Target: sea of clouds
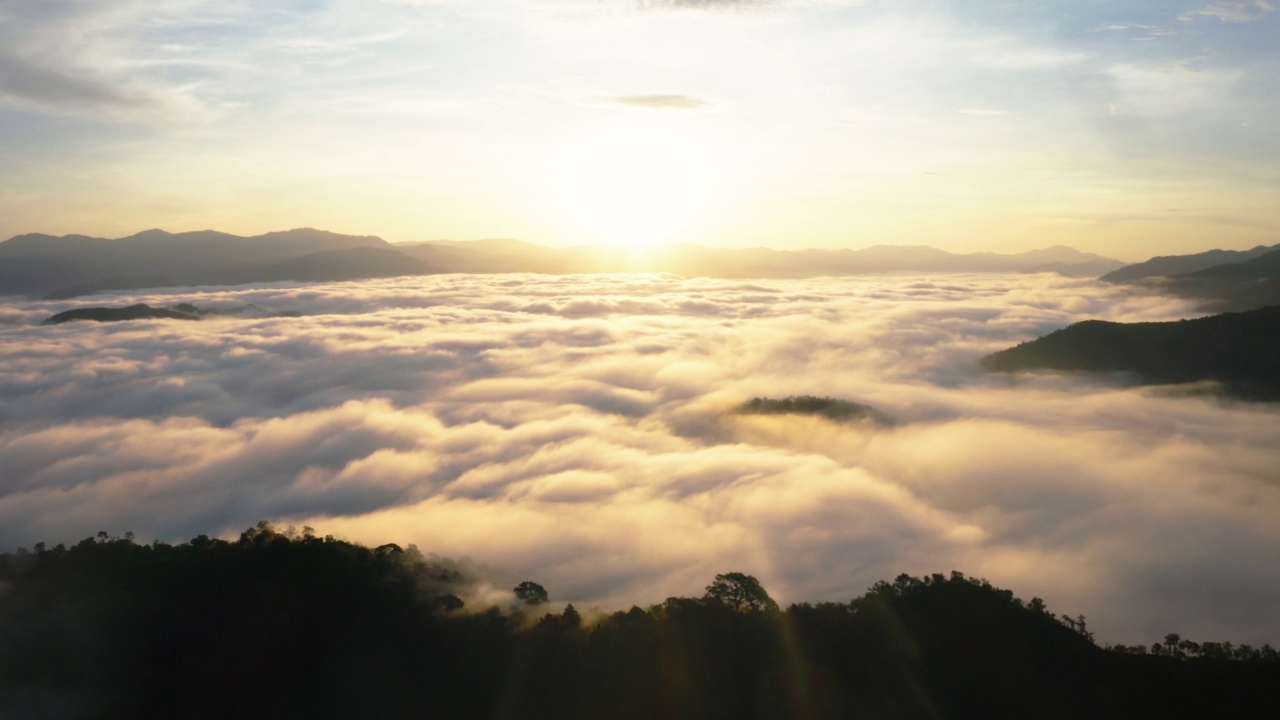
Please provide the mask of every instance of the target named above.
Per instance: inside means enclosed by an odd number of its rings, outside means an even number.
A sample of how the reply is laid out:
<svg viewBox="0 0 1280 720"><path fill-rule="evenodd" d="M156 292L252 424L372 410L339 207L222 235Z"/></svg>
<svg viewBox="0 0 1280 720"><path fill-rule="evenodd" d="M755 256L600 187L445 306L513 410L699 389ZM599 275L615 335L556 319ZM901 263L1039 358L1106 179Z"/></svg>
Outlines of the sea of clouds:
<svg viewBox="0 0 1280 720"><path fill-rule="evenodd" d="M117 294L56 303L8 299L0 317L0 549L75 541L100 531L175 542L203 533L231 537L263 518L369 544L393 542L480 564L489 597L525 578L545 584L556 602L614 610L700 592L717 572L754 573L779 601L849 600L881 578L957 570L1048 602L1051 610L1087 615L1101 642L1150 642L1166 634L1259 643L1280 641L1280 409L1095 377L985 374L977 358L1083 319L1166 320L1196 315L1184 301L1049 275L958 275L767 281L688 279L665 275L446 275L325 285L197 289L174 295ZM201 321L39 324L52 313L73 307L134 302L301 313L300 317L209 317ZM872 405L899 420L892 428L793 416L750 416L732 412L745 399L805 394L836 397Z"/></svg>

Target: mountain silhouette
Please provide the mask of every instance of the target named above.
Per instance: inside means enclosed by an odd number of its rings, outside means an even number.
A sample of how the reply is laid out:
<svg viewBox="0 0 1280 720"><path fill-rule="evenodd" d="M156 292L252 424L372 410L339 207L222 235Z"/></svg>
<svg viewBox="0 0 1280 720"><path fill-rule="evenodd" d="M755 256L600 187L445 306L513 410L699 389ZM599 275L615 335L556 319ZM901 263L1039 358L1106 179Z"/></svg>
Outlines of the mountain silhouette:
<svg viewBox="0 0 1280 720"><path fill-rule="evenodd" d="M1102 280L1115 283L1140 285L1154 291L1197 300L1201 309L1209 312L1244 311L1280 304L1280 245L1274 246L1259 246L1247 251L1214 250L1193 255L1154 258L1144 263L1129 266L1103 276Z"/></svg>
<svg viewBox="0 0 1280 720"><path fill-rule="evenodd" d="M39 234L20 235L0 243L0 294L65 299L104 291L204 285L229 285L287 280L325 282L441 272L574 274L578 273L667 272L681 275L728 278L798 278L902 272L1050 272L1088 278L1121 266L1122 262L1061 246L1015 254L981 253L957 254L925 246L880 245L854 250L775 250L763 248L730 249L678 244L654 247L642 261L621 248L598 246L553 248L507 239L390 244L375 236L355 236L304 228L246 237L211 230L177 233L154 229L113 240L77 235L57 237Z"/></svg>
<svg viewBox="0 0 1280 720"><path fill-rule="evenodd" d="M1194 254L1174 256L1158 256L1143 262L1124 266L1101 276L1102 281L1118 284L1129 283L1153 277L1167 277L1192 273L1217 266L1247 261L1272 251L1280 249L1280 245L1272 246L1260 246L1249 250L1239 251L1216 249Z"/></svg>
<svg viewBox="0 0 1280 720"><path fill-rule="evenodd" d="M214 231L171 233L156 229L113 240L76 235L58 237L36 234L17 236L0 244L0 295L23 295L61 299L103 291L165 286L224 285L282 279L281 275L320 276L327 280L348 280L387 276L389 266L401 262L401 275L437 271L412 258L375 253L301 259L312 254L361 248L396 252L393 246L377 237L347 235L306 228L246 237Z"/></svg>
<svg viewBox="0 0 1280 720"><path fill-rule="evenodd" d="M1092 320L1076 323L1040 338L982 358L981 364L990 371L1045 370L1130 373L1144 383L1183 383L1216 380L1232 395L1258 400L1280 400L1280 305L1245 312L1227 313L1191 320L1129 324Z"/></svg>
<svg viewBox="0 0 1280 720"><path fill-rule="evenodd" d="M42 324L55 325L78 320L87 320L101 322L112 322L147 319L199 320L201 315L167 308L157 308L144 304L136 304L122 308L98 307L78 308L58 313L47 319Z"/></svg>

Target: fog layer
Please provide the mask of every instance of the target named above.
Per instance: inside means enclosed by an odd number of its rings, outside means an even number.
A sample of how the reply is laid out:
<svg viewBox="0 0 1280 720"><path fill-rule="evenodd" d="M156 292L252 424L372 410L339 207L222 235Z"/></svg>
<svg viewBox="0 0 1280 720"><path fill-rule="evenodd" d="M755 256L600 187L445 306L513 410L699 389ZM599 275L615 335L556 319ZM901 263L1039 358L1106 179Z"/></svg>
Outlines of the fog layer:
<svg viewBox="0 0 1280 720"><path fill-rule="evenodd" d="M546 277L450 275L316 286L210 289L177 296L115 295L64 302L10 303L0 316L0 547L76 541L100 530L168 540L237 533L263 518L367 543L395 542L487 565L495 587L524 578L544 584L555 601L610 609L697 593L718 571L756 574L779 601L847 600L880 578L957 569L1048 602L1053 610L1084 614L1102 642L1150 642L1166 632L1255 643L1280 640L1280 488L1280 414L1275 407L1126 385L1124 378L983 374L977 358L1085 318L1138 322L1189 317L1189 303L1050 275L908 277L751 282L689 280L663 275ZM254 305L266 312L302 312L302 317L207 317L200 322L38 323L56 311L96 304L185 303L213 309ZM736 414L732 410L754 396L825 395L871 405L899 421L892 427L792 416Z"/></svg>

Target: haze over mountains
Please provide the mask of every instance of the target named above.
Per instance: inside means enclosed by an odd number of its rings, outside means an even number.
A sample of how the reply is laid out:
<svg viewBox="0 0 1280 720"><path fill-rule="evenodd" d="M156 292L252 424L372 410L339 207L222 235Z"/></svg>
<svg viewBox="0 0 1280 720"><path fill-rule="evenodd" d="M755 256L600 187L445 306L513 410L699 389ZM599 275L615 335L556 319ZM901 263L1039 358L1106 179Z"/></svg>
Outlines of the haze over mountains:
<svg viewBox="0 0 1280 720"><path fill-rule="evenodd" d="M213 231L170 233L156 229L113 240L83 236L20 235L0 244L0 294L63 299L121 290L281 282L332 282L447 273L489 274L506 273L572 274L659 271L690 277L783 279L904 272L1055 273L1069 277L1100 277L1103 281L1196 300L1207 311L1250 311L1280 303L1280 244L1239 251L1217 249L1189 255L1157 257L1132 265L1061 246L1015 254L980 253L958 254L923 246L874 246L861 249L781 251L763 248L721 249L680 243L653 248L643 255L599 246L553 248L507 239L391 244L373 235L356 236L305 228L246 237ZM1263 401L1279 398L1280 350L1271 339L1280 333L1280 318L1273 309L1181 323L1122 324L1091 319L982 359L986 369L1005 371L1037 369L1127 373L1147 383L1219 382L1230 394ZM72 320L199 319L174 309L137 304L126 307L79 307L55 314L46 325Z"/></svg>
<svg viewBox="0 0 1280 720"><path fill-rule="evenodd" d="M352 236L305 228L246 237L213 231L175 233L153 230L114 240L76 235L59 237L37 234L19 235L0 244L0 294L64 299L105 291L155 287L226 285L282 281L325 282L453 272L474 273L528 272L558 274L658 271L690 276L737 278L796 278L893 272L1054 272L1077 277L1093 277L1123 265L1119 261L1061 246L1011 255L992 253L957 254L923 246L875 246L857 250L820 250L722 249L683 244L658 247L644 257L604 247L551 248L512 240L446 241L392 244L374 236Z"/></svg>

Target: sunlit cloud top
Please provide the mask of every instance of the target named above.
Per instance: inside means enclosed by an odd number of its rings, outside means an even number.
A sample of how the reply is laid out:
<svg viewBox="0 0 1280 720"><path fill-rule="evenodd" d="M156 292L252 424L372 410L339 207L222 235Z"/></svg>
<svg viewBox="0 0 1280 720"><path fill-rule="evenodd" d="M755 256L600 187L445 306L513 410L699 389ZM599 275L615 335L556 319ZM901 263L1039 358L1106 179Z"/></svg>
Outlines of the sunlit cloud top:
<svg viewBox="0 0 1280 720"><path fill-rule="evenodd" d="M724 245L831 246L908 243L955 249L1023 249L1061 243L1127 258L1273 242L1280 197L1280 55L1273 50L1280 20L1275 2L1077 2L1068 5L810 0L349 0L272 2L0 0L0 147L8 172L0 191L0 236L32 231L117 236L154 226L249 233L306 225L404 240L505 236L552 244L636 241L625 218L603 224L583 185L663 219L646 237ZM626 166L603 162L584 180L582 154L605 146L624 158L631 147L662 160L640 184Z"/></svg>
<svg viewBox="0 0 1280 720"><path fill-rule="evenodd" d="M231 537L264 518L374 545L393 542L494 567L499 589L533 577L559 601L613 610L701 592L709 577L736 568L758 576L778 601L848 600L882 578L957 569L1084 615L1105 642L1146 642L1170 631L1258 644L1280 639L1278 555L1280 408L1128 385L1124 377L983 373L978 358L1088 317L1128 322L1172 320L1194 314L1192 303L1097 282L1037 274L748 281L633 275L443 275L327 285L250 286L158 295L117 294L67 301L17 301L0 317L0 549L75 541L101 530L176 541L204 533ZM39 324L51 313L79 305L181 302L225 312L200 321ZM734 410L755 396L822 395L870 405L895 422L832 422L817 416L740 414Z"/></svg>

